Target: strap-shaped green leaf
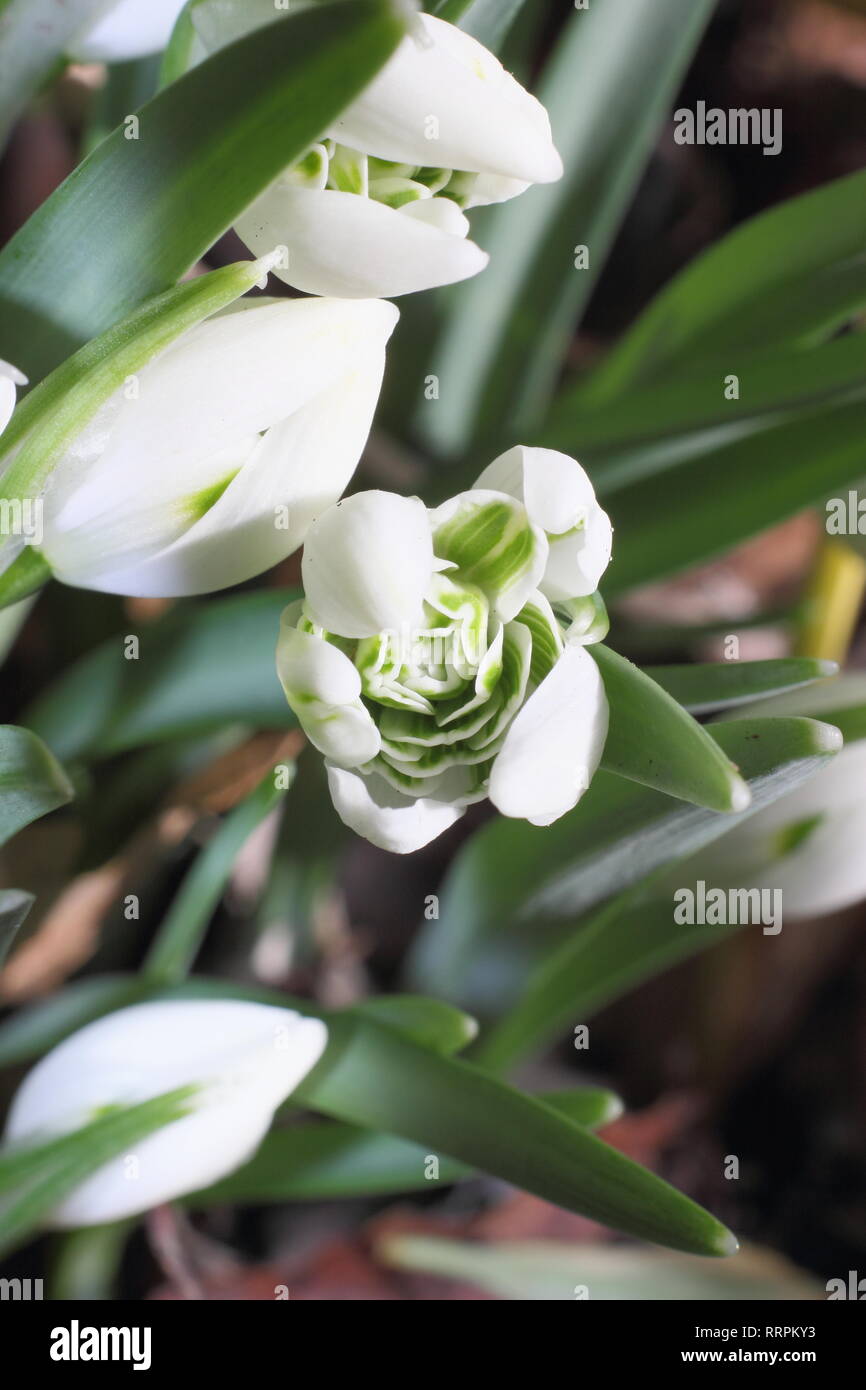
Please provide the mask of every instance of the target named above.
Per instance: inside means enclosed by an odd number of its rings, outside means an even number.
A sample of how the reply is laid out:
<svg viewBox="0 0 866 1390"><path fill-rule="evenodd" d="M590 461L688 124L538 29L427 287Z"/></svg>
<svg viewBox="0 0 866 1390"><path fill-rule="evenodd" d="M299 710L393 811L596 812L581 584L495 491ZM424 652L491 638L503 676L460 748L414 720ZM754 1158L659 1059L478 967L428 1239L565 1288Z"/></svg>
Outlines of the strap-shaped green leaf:
<svg viewBox="0 0 866 1390"><path fill-rule="evenodd" d="M175 283L232 223L239 213L323 132L385 62L403 36L405 14L390 0L344 0L295 13L275 13L274 23L213 55L139 109L138 128L125 124L105 140L46 201L0 254L0 354L37 380L88 338L99 334L143 300Z"/></svg>
<svg viewBox="0 0 866 1390"><path fill-rule="evenodd" d="M721 812L745 811L750 795L738 771L711 736L661 687L635 665L600 643L587 648L600 667L610 707L610 726L601 763L605 769L690 802Z"/></svg>
<svg viewBox="0 0 866 1390"><path fill-rule="evenodd" d="M272 1129L251 1161L221 1182L189 1199L191 1205L204 1206L227 1202L251 1203L296 1200L323 1200L429 1190L438 1183L447 1185L472 1175L472 1169L444 1156L430 1155L423 1145L336 1121ZM577 1123L591 1129L608 1122L623 1111L618 1098L603 1088L583 1087L561 1092L544 1094L539 1098ZM439 1159L435 1171L428 1159Z"/></svg>
<svg viewBox="0 0 866 1390"><path fill-rule="evenodd" d="M644 674L661 687L684 708L695 714L730 708L801 687L834 675L838 669L835 662L809 658L782 658L776 659L643 667Z"/></svg>
<svg viewBox="0 0 866 1390"><path fill-rule="evenodd" d="M860 171L778 205L743 224L685 268L653 302L591 380L593 397L610 397L638 381L658 380L681 368L693 373L701 360L729 364L725 370L736 371L736 355L750 352L756 339L763 348L774 345L807 346L825 338L866 304L866 260L862 254L866 231L866 172Z"/></svg>
<svg viewBox="0 0 866 1390"><path fill-rule="evenodd" d="M26 825L72 799L74 791L64 771L52 753L37 736L28 729L4 724L0 729L0 845Z"/></svg>
<svg viewBox="0 0 866 1390"><path fill-rule="evenodd" d="M601 772L576 808L544 831L504 817L481 828L458 854L440 891L440 916L422 930L410 961L411 978L462 1004L486 998L490 968L485 963L485 941L505 935L516 924L526 924L535 940L539 934L539 920L567 921L621 888L638 882L662 865L701 847L814 774L839 748L842 741L835 727L803 718L746 718L709 725L712 736L748 781L753 801L743 817L722 817Z"/></svg>

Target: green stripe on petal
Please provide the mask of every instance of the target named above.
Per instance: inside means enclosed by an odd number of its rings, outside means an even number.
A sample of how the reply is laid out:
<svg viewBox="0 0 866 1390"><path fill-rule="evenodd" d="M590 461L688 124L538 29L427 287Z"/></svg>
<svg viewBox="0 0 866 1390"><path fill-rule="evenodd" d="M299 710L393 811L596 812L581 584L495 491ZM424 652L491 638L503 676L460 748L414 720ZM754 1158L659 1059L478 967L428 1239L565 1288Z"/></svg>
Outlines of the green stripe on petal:
<svg viewBox="0 0 866 1390"><path fill-rule="evenodd" d="M564 645L559 625L550 603L540 592L535 592L521 610L518 619L529 629L532 639L532 657L530 671L530 680L536 687L552 669L562 652Z"/></svg>
<svg viewBox="0 0 866 1390"><path fill-rule="evenodd" d="M483 490L460 493L432 512L430 518L436 556L457 565L460 581L475 584L486 594L501 621L513 619L543 576L548 554L548 544L544 533L531 523L523 505L507 495Z"/></svg>

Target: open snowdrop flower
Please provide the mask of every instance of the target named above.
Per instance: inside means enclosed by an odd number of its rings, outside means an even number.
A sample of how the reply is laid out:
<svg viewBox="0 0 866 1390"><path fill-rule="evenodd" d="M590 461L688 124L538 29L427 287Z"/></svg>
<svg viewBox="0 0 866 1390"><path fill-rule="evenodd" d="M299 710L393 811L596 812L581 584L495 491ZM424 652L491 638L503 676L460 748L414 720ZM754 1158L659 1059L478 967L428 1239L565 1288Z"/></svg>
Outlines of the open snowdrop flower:
<svg viewBox="0 0 866 1390"><path fill-rule="evenodd" d="M106 0L102 13L79 36L71 46L70 56L79 61L113 63L137 58L161 51L167 44L177 18L184 6L185 0L113 0Z"/></svg>
<svg viewBox="0 0 866 1390"><path fill-rule="evenodd" d="M54 467L43 501L41 553L58 579L71 585L121 594L166 597L211 591L245 581L285 558L302 542L312 518L341 495L363 451L380 390L386 346L398 313L384 301L283 300L243 300L186 331L103 404Z"/></svg>
<svg viewBox="0 0 866 1390"><path fill-rule="evenodd" d="M194 1087L187 1113L141 1140L130 1154L121 1155L98 1168L62 1200L49 1219L56 1227L74 1227L118 1220L213 1183L244 1163L261 1143L276 1109L295 1089L320 1058L328 1039L325 1023L282 1009L248 1001L156 1001L123 1009L86 1026L59 1045L32 1069L13 1100L4 1139L10 1143L34 1143L78 1129L96 1118L103 1107L133 1105L186 1086Z"/></svg>
<svg viewBox="0 0 866 1390"><path fill-rule="evenodd" d="M555 181L563 174L546 111L481 44L458 28L427 14L418 14L411 31L382 70L310 151L261 194L236 223L237 232L250 249L285 246L287 263L274 271L286 283L316 295L392 297L466 279L483 269L489 257L469 238L468 208L510 199L534 184ZM274 18L272 0L204 0L190 11L199 39L196 56L201 57Z"/></svg>
<svg viewBox="0 0 866 1390"><path fill-rule="evenodd" d="M325 755L333 804L346 825L384 849L406 853L422 846L456 821L470 804L487 796L503 814L546 826L576 805L599 763L607 733L608 706L598 668L585 646L604 633L587 625L582 609L597 610L588 590L587 554L609 547L610 527L579 464L558 454L553 469L526 469L533 480L524 500L501 488L478 486L429 511L420 500L377 491L359 493L323 512L308 532L302 566L305 597L282 615L276 666L288 700L310 741ZM584 545L571 544L571 584L554 530L566 514L545 490L564 481L581 505L580 520L569 510L569 531L583 533ZM547 596L553 566L558 613ZM544 528L554 522L552 545ZM527 459L546 451L522 450Z"/></svg>

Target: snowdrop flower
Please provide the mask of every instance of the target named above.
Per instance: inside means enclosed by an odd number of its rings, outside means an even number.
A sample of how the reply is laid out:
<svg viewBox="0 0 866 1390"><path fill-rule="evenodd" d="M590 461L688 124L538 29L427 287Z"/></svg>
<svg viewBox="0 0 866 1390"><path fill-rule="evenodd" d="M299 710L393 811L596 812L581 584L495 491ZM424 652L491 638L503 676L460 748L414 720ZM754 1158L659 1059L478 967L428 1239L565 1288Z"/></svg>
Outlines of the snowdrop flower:
<svg viewBox="0 0 866 1390"><path fill-rule="evenodd" d="M107 5L101 16L82 33L72 46L70 57L83 62L119 62L156 53L165 48L185 0L116 0L113 4Z"/></svg>
<svg viewBox="0 0 866 1390"><path fill-rule="evenodd" d="M288 263L274 272L287 283L308 293L346 297L393 297L465 279L481 271L489 258L468 236L467 209L512 198L533 184L559 180L563 165L553 144L547 112L474 37L429 14L418 14L412 31L380 72L301 161L291 167L250 206L235 225L238 233L250 249L285 246ZM200 41L194 61L275 17L271 0L202 1L190 13Z"/></svg>
<svg viewBox="0 0 866 1390"><path fill-rule="evenodd" d="M290 1095L321 1057L328 1037L324 1023L281 1008L241 1001L167 1001L142 1004L119 1011L88 1025L55 1048L29 1073L12 1103L5 1136L7 1143L35 1143L76 1129L93 1120L104 1106L133 1105L185 1086L195 1086L188 1113L138 1142L132 1154L121 1155L100 1167L63 1199L51 1215L52 1226L71 1227L114 1221L207 1186L234 1170L251 1156L268 1130L275 1109Z"/></svg>
<svg viewBox="0 0 866 1390"><path fill-rule="evenodd" d="M148 364L104 405L54 467L43 502L41 553L57 577L67 584L115 593L162 597L200 593L243 582L285 558L300 544L313 517L341 496L363 450L380 389L386 344L398 316L394 306L381 301L281 300L241 301L190 329Z"/></svg>
<svg viewBox="0 0 866 1390"><path fill-rule="evenodd" d="M866 856L862 853L866 832L866 738L850 741L812 777L714 842L695 859L704 874L748 888L781 889L785 920L822 916L866 899ZM834 722L834 713L849 707L866 705L866 679L853 675L830 680L823 685L752 703L734 718L770 715L803 715Z"/></svg>
<svg viewBox="0 0 866 1390"><path fill-rule="evenodd" d="M16 368L10 364L0 359L0 434L4 430L12 415L15 407L17 395L17 387L27 384L27 378Z"/></svg>
<svg viewBox="0 0 866 1390"><path fill-rule="evenodd" d="M607 732L608 706L599 672L585 645L604 635L595 620L600 604L593 592L610 552L610 526L579 463L553 451L519 448L497 460L468 491L429 511L420 500L378 491L358 493L322 513L308 532L302 566L305 599L284 611L278 643L276 666L288 700L311 743L325 754L332 802L347 825L382 848L405 853L422 846L455 822L472 802L488 797L503 814L546 826L576 805L599 763Z"/></svg>

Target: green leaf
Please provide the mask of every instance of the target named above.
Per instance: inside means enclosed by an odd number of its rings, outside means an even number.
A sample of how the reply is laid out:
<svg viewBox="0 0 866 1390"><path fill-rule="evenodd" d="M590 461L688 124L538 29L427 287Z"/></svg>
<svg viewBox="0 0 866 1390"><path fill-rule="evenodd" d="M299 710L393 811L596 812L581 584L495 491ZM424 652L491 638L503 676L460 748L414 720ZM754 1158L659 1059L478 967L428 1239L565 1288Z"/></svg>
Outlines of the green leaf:
<svg viewBox="0 0 866 1390"><path fill-rule="evenodd" d="M280 613L296 592L267 590L199 603L187 603L141 630L139 660L133 663L124 658L123 636L119 634L82 659L42 694L26 713L26 720L63 759L101 756L171 738L187 738L214 732L234 723L273 729L290 727L294 721L276 676L274 656Z"/></svg>
<svg viewBox="0 0 866 1390"><path fill-rule="evenodd" d="M493 52L497 52L526 0L441 0L423 7L440 18L456 24Z"/></svg>
<svg viewBox="0 0 866 1390"><path fill-rule="evenodd" d="M234 221L240 212L320 135L381 67L404 35L403 18L391 0L346 0L275 18L274 23L220 51L164 90L138 112L140 139L128 139L119 128L92 153L46 201L0 254L0 355L15 362L35 381L83 342L100 333L144 299L173 285Z"/></svg>
<svg viewBox="0 0 866 1390"><path fill-rule="evenodd" d="M33 895L23 891L14 889L1 889L0 894L0 965L2 965L18 930L28 914L35 900Z"/></svg>
<svg viewBox="0 0 866 1390"><path fill-rule="evenodd" d="M783 658L768 660L644 667L644 674L663 688L674 700L694 714L740 705L767 696L794 689L835 675L838 669L836 662L807 658Z"/></svg>
<svg viewBox="0 0 866 1390"><path fill-rule="evenodd" d="M64 771L48 748L31 730L3 724L0 728L0 845L35 819L47 814L72 799L74 791Z"/></svg>
<svg viewBox="0 0 866 1390"><path fill-rule="evenodd" d="M604 583L606 598L706 561L809 506L820 504L838 489L857 482L863 472L862 434L866 428L866 400L862 399L800 415L784 423L690 457L660 473L616 489L605 501L615 526L615 554Z"/></svg>
<svg viewBox="0 0 866 1390"><path fill-rule="evenodd" d="M830 410L862 395L866 366L866 333L853 332L807 351L781 350L776 346L756 352L752 348L717 363L684 364L673 377L629 388L627 410L620 396L593 400L593 377L560 395L535 442L579 455L597 488L607 496L629 483L658 473L803 414ZM738 379L738 398L732 399L726 389L726 377L733 371Z"/></svg>
<svg viewBox="0 0 866 1390"><path fill-rule="evenodd" d="M617 896L573 928L559 946L550 951L526 979L520 1000L483 1038L475 1053L475 1060L494 1071L505 1070L544 1047L635 986L681 960L740 931L740 926L698 925L684 926L675 922L673 897L649 899L643 883Z"/></svg>
<svg viewBox="0 0 866 1390"><path fill-rule="evenodd" d="M418 429L440 454L459 453L480 436L513 437L513 431L538 418L552 394L577 319L586 304L682 76L713 7L712 0L607 0L569 18L539 85L538 96L547 109L566 171L561 183L531 189L525 195L472 219L492 260L486 271L448 297L450 312L429 370L439 376L443 409L426 404L418 413ZM575 245L589 246L589 269L575 269Z"/></svg>
<svg viewBox="0 0 866 1390"><path fill-rule="evenodd" d="M473 1175L472 1168L441 1156L436 1179L428 1177L430 1155L423 1145L336 1121L274 1129L268 1134L254 1157L247 1164L214 1186L188 1198L190 1205L207 1206L222 1203L265 1203L298 1200L324 1200L430 1190L433 1183L448 1185ZM590 1128L606 1123L622 1112L621 1102L608 1091L587 1087L559 1093L546 1093L539 1098L576 1122Z"/></svg>
<svg viewBox="0 0 866 1390"><path fill-rule="evenodd" d="M187 875L155 937L143 966L143 974L156 985L171 984L183 978L194 962L214 911L224 891L238 854L253 832L278 803L285 792L271 771L251 795L238 804L224 820Z"/></svg>
<svg viewBox="0 0 866 1390"><path fill-rule="evenodd" d="M479 1030L476 1020L446 1002L414 995L386 995L363 1000L354 1006L354 1012L376 1020L393 1028L411 1038L419 1044L443 1055L450 1055L460 1051L475 1039Z"/></svg>
<svg viewBox="0 0 866 1390"><path fill-rule="evenodd" d="M587 648L601 670L610 707L610 726L601 763L606 770L691 802L721 812L743 811L749 803L749 792L736 768L705 729L643 671L599 642Z"/></svg>
<svg viewBox="0 0 866 1390"><path fill-rule="evenodd" d="M397 1269L422 1272L474 1284L501 1298L522 1301L574 1301L578 1299L621 1301L706 1301L813 1300L827 1296L824 1286L767 1251L745 1250L726 1262L710 1265L693 1257L600 1244L575 1245L560 1241L464 1242L431 1236L391 1234L378 1242L374 1250L378 1259Z"/></svg>
<svg viewBox="0 0 866 1390"><path fill-rule="evenodd" d="M866 259L862 253L866 229L866 173L860 171L774 207L743 224L685 268L655 300L593 377L589 390L594 400L619 394L628 387L684 369L688 374L709 360L726 365L725 370L737 372L736 354L749 353L757 331L763 351L773 345L808 346L827 338L866 304Z"/></svg>
<svg viewBox="0 0 866 1390"><path fill-rule="evenodd" d="M620 888L636 883L662 865L701 847L738 823L742 816L724 818L601 772L575 809L543 830L501 817L478 831L456 856L440 892L440 917L422 930L410 961L410 976L441 995L464 1002L488 997L491 969L483 950L487 937L500 937L516 924L526 924L536 939L544 920L569 920ZM753 799L745 817L772 802L814 774L840 746L839 733L828 725L801 718L745 718L713 724L707 729L747 779Z"/></svg>
<svg viewBox="0 0 866 1390"><path fill-rule="evenodd" d="M185 1087L127 1108L113 1109L79 1130L34 1146L0 1149L0 1234L0 1253L5 1253L40 1228L45 1218L67 1193L99 1167L155 1131L188 1113L195 1088Z"/></svg>
<svg viewBox="0 0 866 1390"><path fill-rule="evenodd" d="M639 1237L695 1253L720 1255L732 1252L734 1241L722 1225L684 1196L536 1098L527 1096L459 1060L438 1056L386 1028L363 1019L341 1015L329 1020L329 1043L324 1056L296 1091L295 1099L344 1121L392 1133L510 1182L538 1196Z"/></svg>
<svg viewBox="0 0 866 1390"><path fill-rule="evenodd" d="M61 5L55 0L6 0L0 8L0 146L4 143L12 125L29 100L61 60L72 42L105 9L105 0L65 0Z"/></svg>

